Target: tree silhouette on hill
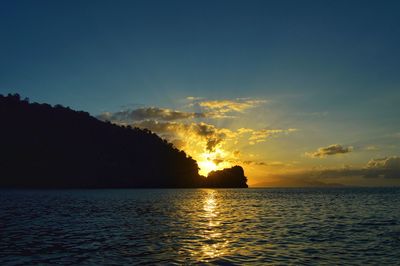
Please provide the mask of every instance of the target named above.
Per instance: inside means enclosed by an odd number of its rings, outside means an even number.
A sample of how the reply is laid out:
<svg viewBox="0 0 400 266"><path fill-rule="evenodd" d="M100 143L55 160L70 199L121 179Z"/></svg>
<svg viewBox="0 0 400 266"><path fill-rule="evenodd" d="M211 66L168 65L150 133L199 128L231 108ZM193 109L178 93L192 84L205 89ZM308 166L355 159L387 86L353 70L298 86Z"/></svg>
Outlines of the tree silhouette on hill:
<svg viewBox="0 0 400 266"><path fill-rule="evenodd" d="M148 130L115 125L108 122L103 122L82 111L75 111L60 105L52 106L48 104L29 103L29 99L23 99L17 94L10 94L6 96L0 95L0 119L1 123L0 138L0 187L81 188L123 188L146 187L202 187L207 186L205 178L199 175L197 162L183 151L177 149L170 143Z"/></svg>

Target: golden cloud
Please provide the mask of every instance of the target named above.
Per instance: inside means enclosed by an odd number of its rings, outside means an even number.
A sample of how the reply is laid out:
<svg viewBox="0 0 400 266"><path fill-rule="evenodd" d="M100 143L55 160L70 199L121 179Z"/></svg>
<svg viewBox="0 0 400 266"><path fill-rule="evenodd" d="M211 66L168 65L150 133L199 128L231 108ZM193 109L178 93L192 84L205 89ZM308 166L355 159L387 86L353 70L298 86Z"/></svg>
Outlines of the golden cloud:
<svg viewBox="0 0 400 266"><path fill-rule="evenodd" d="M265 100L243 99L237 99L235 100L219 100L201 101L197 104L202 107L206 109L216 111L220 113L237 112L243 112L248 109L256 107L266 102Z"/></svg>
<svg viewBox="0 0 400 266"><path fill-rule="evenodd" d="M298 129L264 129L258 130L250 128L241 128L234 130L228 128L220 127L210 124L208 119L232 117L232 114L242 113L246 110L256 107L266 102L265 100L245 98L230 100L221 100L207 101L200 98L191 96L185 99L194 103L200 112L185 112L166 108L152 107L141 108L121 111L113 113L105 112L98 116L99 119L108 121L122 125L129 125L135 127L148 129L174 144L174 146L185 151L195 158L211 161L216 165L223 165L227 163L235 164L239 163L253 165L264 165L264 162L256 162L244 161L242 154L237 148L238 144L254 145L254 144L266 141L267 138L280 134L287 134ZM207 119L208 123L200 120Z"/></svg>
<svg viewBox="0 0 400 266"><path fill-rule="evenodd" d="M234 99L210 100L206 100L203 98L190 96L185 98L190 102L189 107L195 107L199 108L203 110L206 117L211 118L217 119L230 118L236 118L235 113L242 113L249 109L257 107L267 102L267 101L262 99L240 98Z"/></svg>
<svg viewBox="0 0 400 266"><path fill-rule="evenodd" d="M228 136L232 136L233 132L231 130L224 128L217 128L216 126L202 122L196 123L187 123L173 122L150 120L146 120L133 123L131 125L135 127L142 128L146 128L162 136L169 140L171 139L180 140L181 146L188 146L183 144L203 144L206 150L211 152L215 150L215 148L223 142Z"/></svg>

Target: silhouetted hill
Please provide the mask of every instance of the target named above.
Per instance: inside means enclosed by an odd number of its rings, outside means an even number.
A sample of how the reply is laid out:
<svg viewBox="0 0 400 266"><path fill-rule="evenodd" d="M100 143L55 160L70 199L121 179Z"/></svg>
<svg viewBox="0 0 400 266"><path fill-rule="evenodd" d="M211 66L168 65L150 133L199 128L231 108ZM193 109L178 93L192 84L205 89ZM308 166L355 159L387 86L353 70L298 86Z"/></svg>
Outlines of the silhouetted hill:
<svg viewBox="0 0 400 266"><path fill-rule="evenodd" d="M231 187L242 188L247 188L247 179L244 174L243 168L239 166L234 166L234 167L221 170L215 171L210 172L206 180L206 187L221 188L227 188Z"/></svg>
<svg viewBox="0 0 400 266"><path fill-rule="evenodd" d="M4 96L0 95L0 119L1 123L0 138L0 187L88 188L163 187L202 187L206 186L204 177L199 175L197 162L183 152L175 148L169 143L148 130L119 126L106 122L102 122L85 112L72 110L59 105L51 106L47 104L30 103L27 99L21 100L19 94Z"/></svg>

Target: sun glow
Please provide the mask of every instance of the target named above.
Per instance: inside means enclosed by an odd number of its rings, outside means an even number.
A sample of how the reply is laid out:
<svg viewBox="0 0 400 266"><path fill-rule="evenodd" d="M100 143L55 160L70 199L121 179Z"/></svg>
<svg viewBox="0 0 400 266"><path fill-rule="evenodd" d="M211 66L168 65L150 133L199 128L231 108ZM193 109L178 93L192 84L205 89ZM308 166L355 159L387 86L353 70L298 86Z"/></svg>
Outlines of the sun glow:
<svg viewBox="0 0 400 266"><path fill-rule="evenodd" d="M203 160L205 161L200 161L198 162L199 168L200 168L199 173L204 176L207 176L210 172L218 169L218 167L214 162L207 160Z"/></svg>
<svg viewBox="0 0 400 266"><path fill-rule="evenodd" d="M206 152L201 154L199 159L198 160L198 165L200 169L198 173L204 176L207 176L211 171L220 170L227 167L230 167L231 165L230 163L223 160L226 156L226 152L221 149L217 148L215 151L211 152Z"/></svg>

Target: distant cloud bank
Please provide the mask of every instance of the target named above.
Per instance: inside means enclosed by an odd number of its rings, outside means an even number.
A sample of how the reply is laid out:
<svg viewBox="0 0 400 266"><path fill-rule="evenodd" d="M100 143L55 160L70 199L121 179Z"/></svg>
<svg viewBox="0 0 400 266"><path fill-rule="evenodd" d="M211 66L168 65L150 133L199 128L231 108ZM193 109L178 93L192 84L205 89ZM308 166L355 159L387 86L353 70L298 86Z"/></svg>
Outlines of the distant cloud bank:
<svg viewBox="0 0 400 266"><path fill-rule="evenodd" d="M396 156L391 156L393 157L388 157L377 159L371 159L367 164L365 170L366 170L365 177L374 177L395 178L400 178L400 157Z"/></svg>
<svg viewBox="0 0 400 266"><path fill-rule="evenodd" d="M400 157L396 156L384 157L386 158L373 159L369 160L367 164L363 167L359 168L352 168L348 167L333 169L321 169L309 170L301 171L289 174L285 174L285 178L310 179L320 180L329 179L352 177L375 178L384 178L389 179L400 178Z"/></svg>

